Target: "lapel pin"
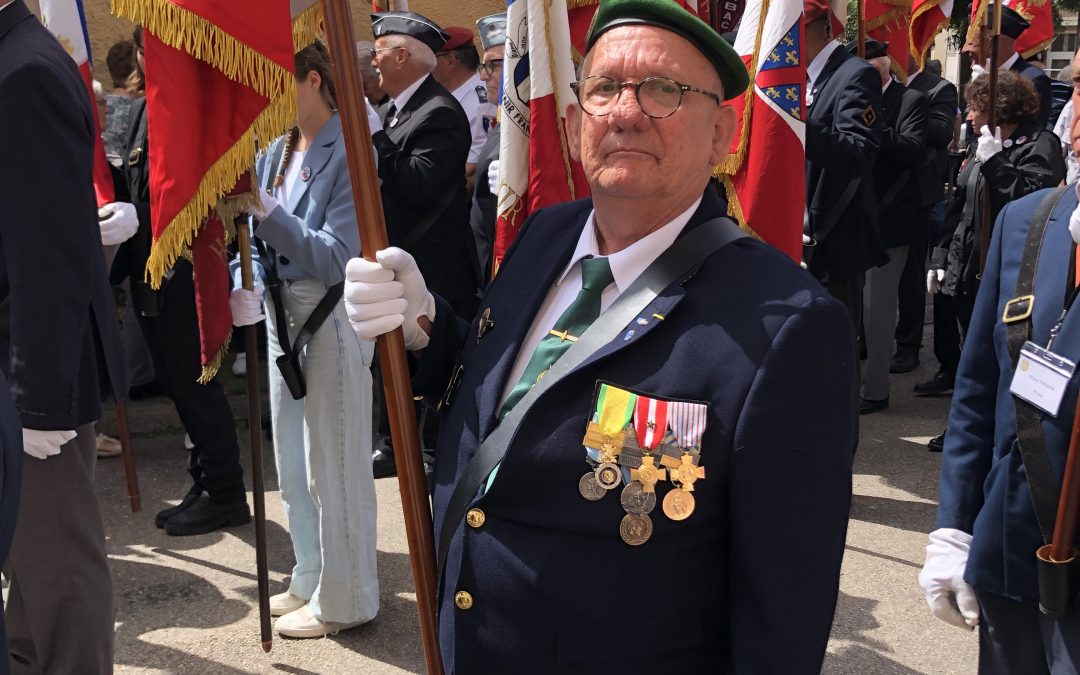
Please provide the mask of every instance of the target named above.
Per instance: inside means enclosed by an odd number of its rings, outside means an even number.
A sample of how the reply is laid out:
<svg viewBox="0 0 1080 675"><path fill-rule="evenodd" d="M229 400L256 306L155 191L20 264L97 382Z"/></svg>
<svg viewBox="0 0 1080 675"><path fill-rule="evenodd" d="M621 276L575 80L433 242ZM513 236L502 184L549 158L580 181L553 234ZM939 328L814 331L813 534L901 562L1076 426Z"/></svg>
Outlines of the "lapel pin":
<svg viewBox="0 0 1080 675"><path fill-rule="evenodd" d="M490 308L485 308L485 309L479 321L477 335L477 344L480 340L485 335L487 331L495 326L495 322L490 319L491 312Z"/></svg>
<svg viewBox="0 0 1080 675"><path fill-rule="evenodd" d="M644 326L648 324L648 320L647 319L643 317L639 317L636 321L637 325Z"/></svg>
<svg viewBox="0 0 1080 675"><path fill-rule="evenodd" d="M626 332L623 337L623 341L628 341L633 337L635 333L635 329L631 329Z"/></svg>
<svg viewBox="0 0 1080 675"><path fill-rule="evenodd" d="M309 181L311 177L312 173L310 167L303 167L300 175L300 179L305 182Z"/></svg>

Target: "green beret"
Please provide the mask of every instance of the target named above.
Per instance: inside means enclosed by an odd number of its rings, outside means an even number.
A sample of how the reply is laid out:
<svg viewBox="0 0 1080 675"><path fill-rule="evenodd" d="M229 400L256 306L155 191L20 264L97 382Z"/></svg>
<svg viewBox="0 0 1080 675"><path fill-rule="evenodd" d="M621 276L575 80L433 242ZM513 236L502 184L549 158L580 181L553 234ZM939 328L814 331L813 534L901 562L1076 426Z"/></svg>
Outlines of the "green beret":
<svg viewBox="0 0 1080 675"><path fill-rule="evenodd" d="M724 98L729 99L741 94L749 84L749 75L741 58L727 42L713 28L672 0L601 0L587 37L586 53L592 49L599 37L608 30L621 26L636 25L655 26L675 33L690 41L715 67L722 81Z"/></svg>

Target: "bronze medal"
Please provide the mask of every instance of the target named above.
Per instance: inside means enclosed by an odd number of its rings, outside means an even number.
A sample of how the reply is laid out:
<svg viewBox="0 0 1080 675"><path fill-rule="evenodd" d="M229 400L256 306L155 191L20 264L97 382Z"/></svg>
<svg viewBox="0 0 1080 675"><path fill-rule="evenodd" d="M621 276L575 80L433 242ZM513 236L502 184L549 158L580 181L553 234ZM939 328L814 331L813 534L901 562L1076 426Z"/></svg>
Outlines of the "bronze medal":
<svg viewBox="0 0 1080 675"><path fill-rule="evenodd" d="M644 544L651 536L653 529L653 525L651 520L648 515L637 515L628 513L623 518L620 524L620 535L624 542L632 546L638 546Z"/></svg>
<svg viewBox="0 0 1080 675"><path fill-rule="evenodd" d="M615 464L608 462L604 462L594 469L595 480L599 486L607 490L611 490L618 486L621 482L622 477L621 472Z"/></svg>
<svg viewBox="0 0 1080 675"><path fill-rule="evenodd" d="M694 510L695 506L695 498L691 492L681 489L673 489L667 494L663 500L662 507L664 512L667 517L674 521L681 521L690 517Z"/></svg>
<svg viewBox="0 0 1080 675"><path fill-rule="evenodd" d="M625 486L620 497L622 506L627 513L637 515L647 515L655 509L656 503L656 496L655 492L645 492L641 484L636 482L633 482Z"/></svg>
<svg viewBox="0 0 1080 675"><path fill-rule="evenodd" d="M587 501L598 501L608 492L599 485L593 472L589 471L580 478L578 486L579 492Z"/></svg>

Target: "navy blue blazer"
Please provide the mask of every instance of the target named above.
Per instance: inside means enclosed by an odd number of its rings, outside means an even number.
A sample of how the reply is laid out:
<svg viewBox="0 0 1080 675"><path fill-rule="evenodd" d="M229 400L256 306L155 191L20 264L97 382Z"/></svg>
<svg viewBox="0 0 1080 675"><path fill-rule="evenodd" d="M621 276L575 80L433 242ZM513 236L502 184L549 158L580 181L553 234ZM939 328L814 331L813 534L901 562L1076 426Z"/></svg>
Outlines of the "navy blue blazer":
<svg viewBox="0 0 1080 675"><path fill-rule="evenodd" d="M545 393L524 418L490 490L472 504L487 516L481 527L459 525L450 548L440 592L440 642L448 673L759 673L808 674L820 671L833 616L850 501L855 385L851 328L846 312L810 275L772 248L748 237L715 252L686 283L672 283L623 333ZM436 455L434 504L435 532L439 533L452 490L481 441L497 426L496 410L521 343L553 282L569 261L592 206L588 199L540 210L527 220L480 305L495 324L478 340L477 322L456 321L447 303L439 298L432 338L414 374L417 393L439 399L460 354L462 382L443 417ZM578 479L588 470L582 440L598 379L658 397L708 402L708 424L700 450L707 477L695 485L697 511L679 524L654 510L655 532L646 544L631 548L619 538L621 510L617 494L589 503L578 494ZM710 187L685 231L724 214L724 205ZM465 590L475 601L468 610L455 607L454 593ZM671 486L665 482L658 490L661 500Z"/></svg>
<svg viewBox="0 0 1080 675"><path fill-rule="evenodd" d="M0 560L6 560L10 549L19 511L21 488L23 452L21 428L17 412L11 397L9 385L4 377L0 374ZM3 613L0 611L0 645L5 646L0 652L0 675L8 675L10 671L10 662L6 638Z"/></svg>
<svg viewBox="0 0 1080 675"><path fill-rule="evenodd" d="M1019 600L1038 600L1034 553L1042 543L1016 438L1014 396L1009 392L1013 371L1001 317L1006 303L1014 297L1017 274L1031 217L1048 191L1042 190L1008 204L998 216L989 254L959 366L942 459L937 528L955 528L974 535L964 580L979 590ZM1037 271L1031 340L1043 346L1064 305L1066 286L1072 278L1071 256L1074 246L1068 228L1070 215L1077 205L1077 194L1070 188L1058 203L1046 232ZM1057 418L1044 417L1042 426L1052 466L1060 477L1063 473L1080 378L1072 378ZM1071 311L1053 347L1055 352L1080 363L1080 311Z"/></svg>

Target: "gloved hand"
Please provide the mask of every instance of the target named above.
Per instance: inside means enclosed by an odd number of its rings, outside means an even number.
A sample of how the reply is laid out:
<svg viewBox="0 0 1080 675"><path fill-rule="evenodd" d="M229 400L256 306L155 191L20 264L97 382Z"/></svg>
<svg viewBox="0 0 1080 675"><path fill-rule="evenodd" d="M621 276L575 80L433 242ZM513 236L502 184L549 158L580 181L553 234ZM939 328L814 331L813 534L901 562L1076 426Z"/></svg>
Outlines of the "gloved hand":
<svg viewBox="0 0 1080 675"><path fill-rule="evenodd" d="M102 244L106 246L118 245L130 239L137 231L139 225L137 213L133 203L114 202L105 205L98 210L99 224Z"/></svg>
<svg viewBox="0 0 1080 675"><path fill-rule="evenodd" d="M498 159L495 159L489 164L487 180L488 179L489 190L492 195L498 195L499 169L500 163Z"/></svg>
<svg viewBox="0 0 1080 675"><path fill-rule="evenodd" d="M1075 243L1080 244L1080 206L1070 215L1069 230ZM1080 184L1078 184L1078 190L1080 190Z"/></svg>
<svg viewBox="0 0 1080 675"><path fill-rule="evenodd" d="M927 292L931 294L937 294L940 290L940 286L945 274L944 270L940 269L931 269L927 271L926 284Z"/></svg>
<svg viewBox="0 0 1080 675"><path fill-rule="evenodd" d="M971 67L971 79L973 80L978 77L987 73L987 71L981 64L973 63Z"/></svg>
<svg viewBox="0 0 1080 675"><path fill-rule="evenodd" d="M381 117L368 100L365 97L365 101L370 132L373 135L379 131L383 131L383 126Z"/></svg>
<svg viewBox="0 0 1080 675"><path fill-rule="evenodd" d="M963 580L972 535L955 529L943 528L931 533L924 566L919 575L919 581L934 616L946 622L959 627L973 629L979 625L980 608L973 588Z"/></svg>
<svg viewBox="0 0 1080 675"><path fill-rule="evenodd" d="M263 190L258 190L259 202L252 210L252 215L258 220L265 220L280 204L275 197Z"/></svg>
<svg viewBox="0 0 1080 675"><path fill-rule="evenodd" d="M412 351L424 349L429 341L429 336L416 321L422 315L434 321L435 309L434 300L426 285L413 257L401 248L392 247L376 252L377 263L360 258L351 259L347 264L344 296L347 312L354 332L362 339L370 340L402 326L406 348Z"/></svg>
<svg viewBox="0 0 1080 675"><path fill-rule="evenodd" d="M23 449L25 453L37 459L44 460L51 456L60 454L62 446L76 437L77 433L73 431L45 431L22 428L23 440Z"/></svg>
<svg viewBox="0 0 1080 675"><path fill-rule="evenodd" d="M264 290L261 285L256 284L253 290L249 291L243 288L235 288L230 295L230 305L234 326L239 327L256 324L264 319L263 310L263 298Z"/></svg>
<svg viewBox="0 0 1080 675"><path fill-rule="evenodd" d="M1001 136L1000 127L996 127L993 136L990 132L988 126L984 125L981 130L976 151L976 155L979 160L984 163L997 153L1002 151L1003 147Z"/></svg>

